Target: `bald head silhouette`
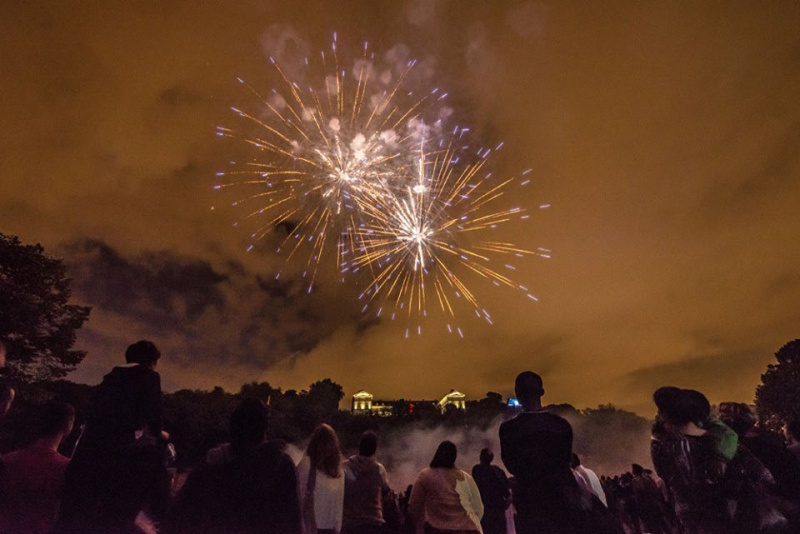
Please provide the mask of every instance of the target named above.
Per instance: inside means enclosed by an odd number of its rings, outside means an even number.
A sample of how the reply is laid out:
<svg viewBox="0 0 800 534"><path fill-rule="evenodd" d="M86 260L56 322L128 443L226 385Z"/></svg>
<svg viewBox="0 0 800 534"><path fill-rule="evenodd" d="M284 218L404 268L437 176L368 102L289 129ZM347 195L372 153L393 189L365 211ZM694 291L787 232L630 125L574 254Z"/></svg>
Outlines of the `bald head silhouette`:
<svg viewBox="0 0 800 534"><path fill-rule="evenodd" d="M515 391L517 399L525 411L529 410L541 408L541 398L544 394L543 382L541 376L531 371L524 371L518 375L515 381Z"/></svg>

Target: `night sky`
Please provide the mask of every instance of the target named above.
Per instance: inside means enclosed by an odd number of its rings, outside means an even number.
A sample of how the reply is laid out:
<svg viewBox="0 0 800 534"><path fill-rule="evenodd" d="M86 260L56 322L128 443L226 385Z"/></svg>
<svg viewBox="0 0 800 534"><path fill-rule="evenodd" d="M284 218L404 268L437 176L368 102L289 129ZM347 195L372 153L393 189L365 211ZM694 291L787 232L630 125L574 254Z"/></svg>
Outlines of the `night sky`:
<svg viewBox="0 0 800 534"><path fill-rule="evenodd" d="M652 390L663 385L696 387L713 401L751 401L760 375L778 347L800 335L800 8L795 1L743 2L309 1L156 1L126 2L5 2L0 21L0 232L18 235L26 243L39 242L70 265L75 301L94 307L77 345L90 353L71 379L93 383L122 358L126 345L140 338L152 339L162 350L161 375L166 389L223 387L232 390L253 379L297 390L327 376L344 386L347 396L363 388L382 398L438 398L453 387L476 399L491 390L510 395L516 373L529 368L544 375L547 402L568 402L580 407L610 403L650 416ZM520 294L485 284L474 289L493 316L494 326L465 316L463 339L447 334L436 316L423 323L423 335L404 339L405 324L364 320L353 288L325 277L310 296L292 271L274 280L285 259L267 245L246 254L247 235L231 226L233 212L215 209L214 175L227 161L246 156L247 147L216 138L215 127L233 122L229 107L245 100L236 76L269 86L268 57L294 49L315 51L329 45L334 30L345 43L368 41L379 52L403 43L421 60L488 144L505 141L499 172L533 168L532 182L519 204L534 208L549 202L526 225L510 227L510 238L523 246L551 248L553 258L522 260L516 274L541 300L536 304Z"/></svg>

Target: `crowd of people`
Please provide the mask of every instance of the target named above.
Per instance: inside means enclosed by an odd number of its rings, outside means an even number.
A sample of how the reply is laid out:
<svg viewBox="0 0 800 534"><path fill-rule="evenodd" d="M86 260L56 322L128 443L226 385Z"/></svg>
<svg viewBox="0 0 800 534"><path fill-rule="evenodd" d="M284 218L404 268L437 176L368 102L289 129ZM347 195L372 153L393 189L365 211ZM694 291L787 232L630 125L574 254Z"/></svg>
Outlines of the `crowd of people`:
<svg viewBox="0 0 800 534"><path fill-rule="evenodd" d="M699 391L665 387L653 393L658 415L653 427L651 454L654 471L637 464L623 475L598 477L572 450L573 432L568 421L542 407L543 385L541 376L526 370L515 379L515 391L522 410L501 424L499 431L501 466L493 464L494 452L486 447L470 473L457 467L458 449L452 441L441 441L427 466L401 496L390 488L386 468L376 459L380 437L370 430L360 436L357 453L344 459L336 430L326 423L316 427L298 464L293 461L281 441L268 439L270 410L260 399L244 398L230 416L230 441L211 449L177 491L166 468L170 457L169 434L162 428L160 378L156 368L161 354L152 342L140 341L127 348L125 365L113 369L97 387L87 420L71 459L58 453L60 443L72 432L76 411L69 405L53 401L41 407L36 440L28 447L0 457L0 534L104 534L158 532L169 534L372 534L396 532L435 534L772 534L800 532L800 429L797 422L786 422L783 439L762 429L748 404L723 403L715 415L707 398ZM14 388L0 383L0 417L13 407Z"/></svg>

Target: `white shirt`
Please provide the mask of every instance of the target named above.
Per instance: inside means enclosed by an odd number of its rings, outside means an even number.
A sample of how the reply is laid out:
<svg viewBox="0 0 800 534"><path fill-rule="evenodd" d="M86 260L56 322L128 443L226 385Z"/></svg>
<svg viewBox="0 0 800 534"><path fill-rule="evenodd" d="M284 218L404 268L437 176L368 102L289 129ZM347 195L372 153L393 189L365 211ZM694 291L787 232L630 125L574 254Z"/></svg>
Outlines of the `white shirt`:
<svg viewBox="0 0 800 534"><path fill-rule="evenodd" d="M608 506L606 496L599 479L595 473L590 469L586 468L582 465L578 465L574 470L576 476L580 476L606 507Z"/></svg>
<svg viewBox="0 0 800 534"><path fill-rule="evenodd" d="M317 470L314 491L314 513L317 529L333 529L340 533L342 526L345 479L343 472L338 478L329 477L325 472ZM310 460L305 454L297 466L298 478L298 485L301 503L305 496L310 470Z"/></svg>

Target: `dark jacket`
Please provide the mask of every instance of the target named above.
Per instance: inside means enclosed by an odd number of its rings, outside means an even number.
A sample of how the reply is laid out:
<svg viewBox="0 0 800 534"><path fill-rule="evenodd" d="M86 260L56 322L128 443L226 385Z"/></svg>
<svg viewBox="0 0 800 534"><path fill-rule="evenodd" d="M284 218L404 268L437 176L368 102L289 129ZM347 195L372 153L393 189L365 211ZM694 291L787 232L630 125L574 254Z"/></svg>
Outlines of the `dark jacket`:
<svg viewBox="0 0 800 534"><path fill-rule="evenodd" d="M382 494L389 491L385 468L373 457L354 455L344 462L345 480L345 489L343 519L343 529L364 525L380 525L384 524L382 505Z"/></svg>
<svg viewBox="0 0 800 534"><path fill-rule="evenodd" d="M85 431L81 439L80 448L108 451L118 450L132 444L144 429L153 437L159 438L162 430L162 400L160 376L156 371L146 366L133 365L115 368L104 377L100 385L96 388Z"/></svg>
<svg viewBox="0 0 800 534"><path fill-rule="evenodd" d="M226 533L249 534L301 534L300 512L295 465L289 456L283 452L283 443L277 440L265 443L250 451L237 455L233 454L227 444L210 451L205 462L191 473L177 498L164 531L168 534L221 534Z"/></svg>
<svg viewBox="0 0 800 534"><path fill-rule="evenodd" d="M63 534L80 534L121 532L132 527L135 517L146 503L155 500L163 470L163 444L161 440L161 391L159 374L149 367L138 365L115 367L96 388L85 429L66 472L63 496L56 532Z"/></svg>
<svg viewBox="0 0 800 534"><path fill-rule="evenodd" d="M544 506L552 502L562 502L565 488L577 491L577 484L571 470L571 460L573 432L570 424L560 416L543 411L521 413L501 425L499 430L502 459L507 469L517 480L519 497L524 501L532 500ZM524 509L526 503L521 503Z"/></svg>
<svg viewBox="0 0 800 534"><path fill-rule="evenodd" d="M657 473L665 482L674 498L676 515L686 530L698 534L726 534L734 531L728 505L728 492L725 479L725 465L717 451L713 437L709 435L699 436L686 436L664 430L657 430L652 437L651 446L652 461Z"/></svg>
<svg viewBox="0 0 800 534"><path fill-rule="evenodd" d="M506 510L510 503L509 499L510 495L510 486L506 474L498 467L494 465L481 463L474 466L472 470L472 476L478 486L481 496L482 501L486 510Z"/></svg>
<svg viewBox="0 0 800 534"><path fill-rule="evenodd" d="M570 424L560 416L543 411L521 413L500 426L501 457L508 471L515 476L514 502L517 512L516 529L519 534L593 534L620 533L620 529L614 518L592 492L582 492L571 470L571 461L573 432Z"/></svg>

